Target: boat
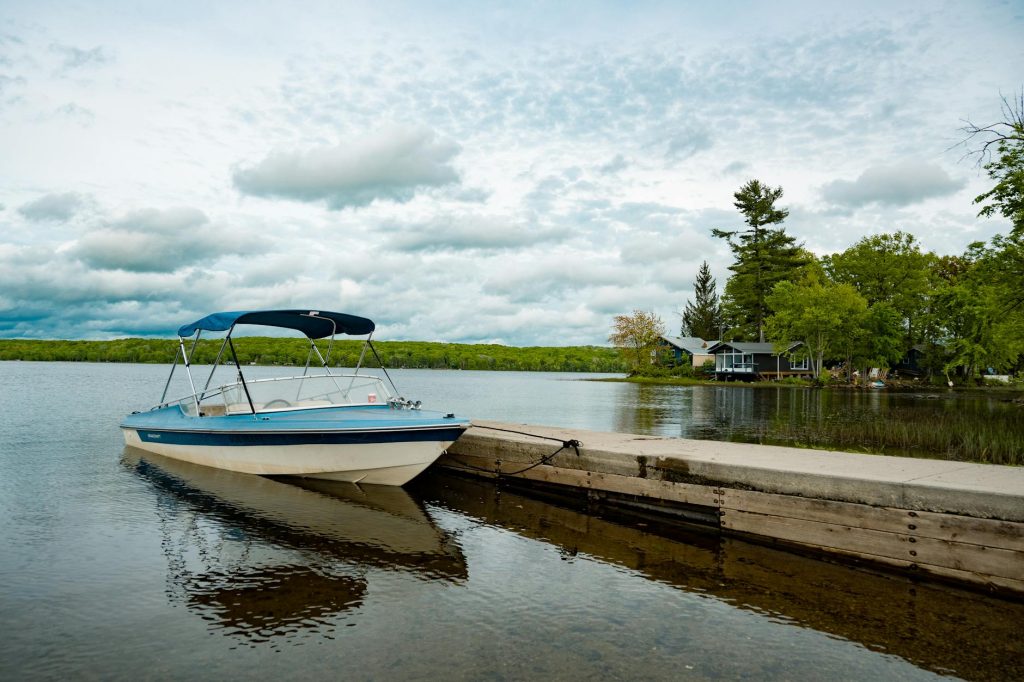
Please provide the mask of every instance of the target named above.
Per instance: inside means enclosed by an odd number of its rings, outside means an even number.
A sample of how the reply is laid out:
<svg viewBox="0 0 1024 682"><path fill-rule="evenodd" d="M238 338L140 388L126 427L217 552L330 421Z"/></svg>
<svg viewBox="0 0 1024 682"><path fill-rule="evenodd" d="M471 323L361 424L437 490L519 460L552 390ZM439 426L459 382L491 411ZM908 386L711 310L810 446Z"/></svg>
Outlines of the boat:
<svg viewBox="0 0 1024 682"><path fill-rule="evenodd" d="M428 467L469 427L469 420L447 413L421 410L421 402L401 398L371 341L375 324L367 318L342 313L291 309L219 312L179 327L177 353L158 405L126 416L121 425L126 445L182 461L247 474L291 476L369 484L402 486ZM310 343L303 373L273 378L246 379L237 356L233 334L239 325L274 327L301 332ZM203 332L227 332L205 384L197 389L192 360ZM354 371L334 374L328 364L336 335L367 336ZM165 401L179 363L184 367L191 393L182 398ZM232 381L210 387L218 368L231 360L237 373ZM384 377L361 370L368 348L378 361ZM329 339L324 353L316 341ZM311 369L315 357L320 368Z"/></svg>

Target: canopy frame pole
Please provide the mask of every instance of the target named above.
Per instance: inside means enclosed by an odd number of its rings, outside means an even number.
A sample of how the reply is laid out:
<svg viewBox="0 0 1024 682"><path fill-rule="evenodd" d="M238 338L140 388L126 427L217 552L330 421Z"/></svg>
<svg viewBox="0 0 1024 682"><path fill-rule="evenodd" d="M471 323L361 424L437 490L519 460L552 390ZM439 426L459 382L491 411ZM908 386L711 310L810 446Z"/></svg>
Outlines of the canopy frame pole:
<svg viewBox="0 0 1024 682"><path fill-rule="evenodd" d="M209 376L204 386L204 395L209 387L215 372L220 363L222 356L227 345L227 338L225 338L220 348Z"/></svg>
<svg viewBox="0 0 1024 682"><path fill-rule="evenodd" d="M160 400L159 406L164 406L165 404L166 396L177 365L178 359L182 351L182 347L177 347L175 353L173 364L162 394Z"/></svg>
<svg viewBox="0 0 1024 682"><path fill-rule="evenodd" d="M310 338L311 347L307 354L307 357L302 375L304 377L307 375L313 353L316 348L314 339Z"/></svg>
<svg viewBox="0 0 1024 682"><path fill-rule="evenodd" d="M358 372L362 365L367 348L370 344L373 336L373 331L368 336L364 344L357 362L354 372L354 374L358 374Z"/></svg>
<svg viewBox="0 0 1024 682"><path fill-rule="evenodd" d="M365 341L351 378L348 388L343 392L346 400L354 384L355 379L357 378L358 372L361 367L366 351L366 349L369 344L373 334L373 332L371 332Z"/></svg>
<svg viewBox="0 0 1024 682"><path fill-rule="evenodd" d="M349 390L343 391L338 383L337 378L331 372L328 363L334 339L337 332L337 325L335 321L331 319L332 327L332 331L326 358L320 352L314 341L311 339L312 350L315 350L322 363L326 375L332 378L332 381L339 393L343 394L346 399L353 383L350 382Z"/></svg>
<svg viewBox="0 0 1024 682"><path fill-rule="evenodd" d="M397 396L401 398L400 392L396 385L391 378L385 366L372 343L368 338L367 344L372 351L389 383Z"/></svg>
<svg viewBox="0 0 1024 682"><path fill-rule="evenodd" d="M242 386L252 413L253 417L256 418L256 410L243 375L234 345L231 339L231 332L233 331L234 325L230 328L226 340L230 348L231 352L238 374L239 380Z"/></svg>
<svg viewBox="0 0 1024 682"><path fill-rule="evenodd" d="M190 386L193 392L193 399L196 410L196 415L199 416L200 412L200 405L198 393L196 390L191 371L191 358L196 349L201 334L201 330L197 330L196 336L193 342L190 352L186 353L184 345L184 339L179 336L179 344L181 352L184 358L184 364L189 381Z"/></svg>
<svg viewBox="0 0 1024 682"><path fill-rule="evenodd" d="M330 358L337 331L337 325L332 319L332 331L328 345L326 358L320 356L323 361L325 369L329 375L330 371L328 366L328 362Z"/></svg>

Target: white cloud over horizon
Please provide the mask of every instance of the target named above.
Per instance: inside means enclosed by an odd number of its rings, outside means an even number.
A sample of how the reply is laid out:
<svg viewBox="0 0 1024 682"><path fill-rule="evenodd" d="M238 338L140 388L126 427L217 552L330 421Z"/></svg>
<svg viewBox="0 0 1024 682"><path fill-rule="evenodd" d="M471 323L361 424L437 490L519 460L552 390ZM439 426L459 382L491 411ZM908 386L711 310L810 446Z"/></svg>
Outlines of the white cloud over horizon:
<svg viewBox="0 0 1024 682"><path fill-rule="evenodd" d="M917 203L930 198L951 195L963 188L966 183L962 180L954 180L939 164L911 161L906 161L890 166L874 166L865 170L855 181L835 180L825 185L822 192L825 200L837 205L855 208L871 204L902 207Z"/></svg>
<svg viewBox="0 0 1024 682"><path fill-rule="evenodd" d="M371 134L349 143L298 151L275 151L254 166L238 168L233 173L234 184L241 192L256 196L285 198L300 201L325 201L328 208L338 210L347 207L363 207L376 200L409 201L420 187L434 187L457 183L460 178L449 163L460 149L453 142L436 140L433 132L420 128L391 127Z"/></svg>
<svg viewBox="0 0 1024 682"><path fill-rule="evenodd" d="M841 250L863 235L903 229L939 253L954 253L1007 227L997 219L978 219L972 201L988 181L955 147L962 119L998 120L1001 94L1022 88L1024 9L1017 3L866 2L853 7L796 1L720 8L665 2L542 3L532 6L312 3L299 14L285 3L213 6L187 1L171 10L120 11L118 2L92 9L60 1L11 7L0 21L0 146L0 337L102 338L138 334L170 334L181 324L220 308L309 307L353 312L377 320L380 338L502 342L518 345L605 344L613 315L638 308L655 310L673 332L699 266L707 259L722 288L731 256L709 230L741 225L731 194L749 177L784 187L790 233L816 253Z"/></svg>

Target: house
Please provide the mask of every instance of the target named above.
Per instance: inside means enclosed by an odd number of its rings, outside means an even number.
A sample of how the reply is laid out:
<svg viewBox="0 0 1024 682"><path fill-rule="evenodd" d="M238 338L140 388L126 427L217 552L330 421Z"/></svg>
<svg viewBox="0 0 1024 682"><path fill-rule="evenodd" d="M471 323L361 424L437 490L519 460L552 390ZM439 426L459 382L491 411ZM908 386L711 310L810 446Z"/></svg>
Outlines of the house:
<svg viewBox="0 0 1024 682"><path fill-rule="evenodd" d="M730 381L738 380L747 381L782 378L789 376L813 376L808 359L791 359L790 354L803 343L797 342L792 344L781 353L776 353L772 343L721 341L705 350L715 358L715 379Z"/></svg>
<svg viewBox="0 0 1024 682"><path fill-rule="evenodd" d="M672 337L664 335L660 338L662 347L672 352L675 364L680 365L689 362L694 368L699 368L707 361L713 361L714 357L707 350L718 341L706 341L698 337Z"/></svg>
<svg viewBox="0 0 1024 682"><path fill-rule="evenodd" d="M892 366L891 370L899 375L917 377L922 376L926 373L922 366L928 347L924 344L916 344L909 349L901 360Z"/></svg>

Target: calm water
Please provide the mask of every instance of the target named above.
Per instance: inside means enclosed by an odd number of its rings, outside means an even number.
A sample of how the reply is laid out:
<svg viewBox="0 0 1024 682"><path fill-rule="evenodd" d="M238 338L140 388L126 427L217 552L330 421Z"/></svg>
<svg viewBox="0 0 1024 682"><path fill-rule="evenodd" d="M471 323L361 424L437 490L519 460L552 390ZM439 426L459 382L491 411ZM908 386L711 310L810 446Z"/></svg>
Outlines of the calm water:
<svg viewBox="0 0 1024 682"><path fill-rule="evenodd" d="M686 534L584 513L456 477L428 474L407 490L320 484L294 484L191 466L124 449L117 423L123 414L156 401L166 374L161 366L0 363L0 577L0 679L213 679L301 677L367 679L763 679L919 679L948 675L972 679L1015 679L1024 651L1019 634L1024 605L803 558L707 533ZM634 385L575 381L575 375L405 371L394 376L407 395L480 418L690 436L704 434L722 417L697 405L724 399L673 388L650 397Z"/></svg>

